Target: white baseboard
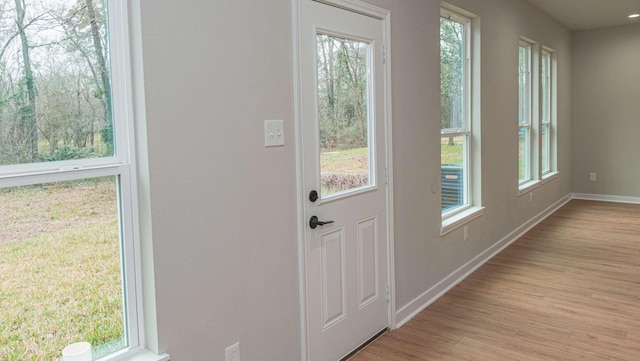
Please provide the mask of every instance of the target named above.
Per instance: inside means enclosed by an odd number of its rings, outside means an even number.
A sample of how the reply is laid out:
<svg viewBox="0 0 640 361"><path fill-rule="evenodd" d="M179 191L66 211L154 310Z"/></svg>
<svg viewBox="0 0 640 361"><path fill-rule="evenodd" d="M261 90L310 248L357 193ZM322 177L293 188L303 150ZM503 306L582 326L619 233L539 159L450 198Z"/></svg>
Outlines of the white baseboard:
<svg viewBox="0 0 640 361"><path fill-rule="evenodd" d="M525 223L483 252L464 265L459 268L396 312L396 323L394 328L398 328L406 323L447 292L504 249L510 245L535 226L572 199L573 195L569 194L558 201Z"/></svg>
<svg viewBox="0 0 640 361"><path fill-rule="evenodd" d="M572 199L590 200L599 201L605 201L612 202L625 203L640 204L640 197L619 196L609 195L590 194L580 193L574 193L571 195Z"/></svg>

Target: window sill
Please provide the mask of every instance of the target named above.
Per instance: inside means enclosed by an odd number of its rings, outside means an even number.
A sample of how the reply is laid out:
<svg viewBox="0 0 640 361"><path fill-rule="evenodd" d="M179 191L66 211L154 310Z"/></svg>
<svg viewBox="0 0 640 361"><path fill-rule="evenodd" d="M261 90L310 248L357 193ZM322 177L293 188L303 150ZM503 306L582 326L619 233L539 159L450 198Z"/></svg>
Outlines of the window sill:
<svg viewBox="0 0 640 361"><path fill-rule="evenodd" d="M442 236L483 215L485 207L472 207L454 215L448 217L442 220L441 236Z"/></svg>
<svg viewBox="0 0 640 361"><path fill-rule="evenodd" d="M128 352L122 355L111 358L104 359L110 361L169 361L170 357L167 353L163 354L157 355L146 349L142 349L135 352Z"/></svg>
<svg viewBox="0 0 640 361"><path fill-rule="evenodd" d="M528 193L541 186L542 182L538 180L534 180L523 184L519 186L519 189L518 196L521 196Z"/></svg>
<svg viewBox="0 0 640 361"><path fill-rule="evenodd" d="M554 172L550 172L544 175L543 174L542 183L545 184L554 180L558 178L559 176L559 172L557 171L552 171Z"/></svg>
<svg viewBox="0 0 640 361"><path fill-rule="evenodd" d="M128 360L129 361L169 361L170 359L169 355L167 354L156 355L151 352L147 350L143 350L131 356Z"/></svg>

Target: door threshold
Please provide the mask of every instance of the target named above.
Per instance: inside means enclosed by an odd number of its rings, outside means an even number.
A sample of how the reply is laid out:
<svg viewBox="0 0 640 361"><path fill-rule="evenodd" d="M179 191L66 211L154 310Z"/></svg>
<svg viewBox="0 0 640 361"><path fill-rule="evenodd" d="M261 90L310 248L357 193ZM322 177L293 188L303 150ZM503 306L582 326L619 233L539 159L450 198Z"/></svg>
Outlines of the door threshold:
<svg viewBox="0 0 640 361"><path fill-rule="evenodd" d="M390 329L388 327L380 331L373 336L358 347L341 359L339 360L342 361L346 361L352 357L371 343L384 334Z"/></svg>

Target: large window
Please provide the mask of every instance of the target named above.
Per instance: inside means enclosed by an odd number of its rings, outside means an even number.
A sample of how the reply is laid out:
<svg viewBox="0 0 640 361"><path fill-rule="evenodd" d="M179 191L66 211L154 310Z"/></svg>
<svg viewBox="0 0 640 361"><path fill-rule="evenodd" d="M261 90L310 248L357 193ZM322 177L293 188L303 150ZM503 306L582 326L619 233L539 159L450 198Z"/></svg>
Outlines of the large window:
<svg viewBox="0 0 640 361"><path fill-rule="evenodd" d="M552 172L552 165L554 150L552 146L554 129L552 120L553 114L553 95L552 72L552 54L548 49L543 49L541 63L541 98L542 102L541 111L541 151L542 155L541 162L541 171L543 176L547 175Z"/></svg>
<svg viewBox="0 0 640 361"><path fill-rule="evenodd" d="M554 56L553 51L545 47L541 47L534 43L527 40L521 40L519 47L519 68L518 72L519 92L518 138L519 160L518 167L520 194L523 194L536 187L543 181L550 179L555 175L556 159L555 143L557 138L555 133L556 93L554 81Z"/></svg>
<svg viewBox="0 0 640 361"><path fill-rule="evenodd" d="M78 1L49 0L5 1L0 20L0 270L0 360L58 360L65 345L76 342L90 342L93 360L107 360L140 347L138 306L140 300L135 257L137 239L135 235L136 203L135 171L132 162L133 124L129 84L127 1L86 0Z"/></svg>
<svg viewBox="0 0 640 361"><path fill-rule="evenodd" d="M518 173L519 175L519 184L522 186L533 179L532 168L532 132L533 134L532 124L532 44L525 42L520 42L519 51L519 114L518 121L519 129L518 133L519 161Z"/></svg>
<svg viewBox="0 0 640 361"><path fill-rule="evenodd" d="M470 198L469 175L469 156L471 135L470 104L470 20L464 17L446 10L442 10L440 21L441 83L441 182L442 191L441 206L443 215L454 213L468 206Z"/></svg>

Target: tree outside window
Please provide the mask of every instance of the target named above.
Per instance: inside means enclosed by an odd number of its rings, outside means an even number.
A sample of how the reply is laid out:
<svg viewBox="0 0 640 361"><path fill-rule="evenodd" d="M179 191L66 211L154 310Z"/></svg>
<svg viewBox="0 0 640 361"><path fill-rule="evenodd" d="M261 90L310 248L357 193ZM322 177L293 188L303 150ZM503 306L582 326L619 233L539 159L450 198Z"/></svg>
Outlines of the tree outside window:
<svg viewBox="0 0 640 361"><path fill-rule="evenodd" d="M133 223L135 190L134 171L129 158L132 124L125 99L129 60L122 55L128 45L111 39L127 39L126 1L86 0L0 0L0 176L0 313L0 360L52 360L61 358L61 350L68 344L82 341L91 342L93 359L100 359L115 352L139 345L138 332ZM122 34L114 37L114 23Z"/></svg>
<svg viewBox="0 0 640 361"><path fill-rule="evenodd" d="M470 110L470 79L469 36L470 20L457 14L442 9L440 21L440 36L441 124L441 208L443 215L452 214L469 206L470 200L470 171L469 164L471 131Z"/></svg>

